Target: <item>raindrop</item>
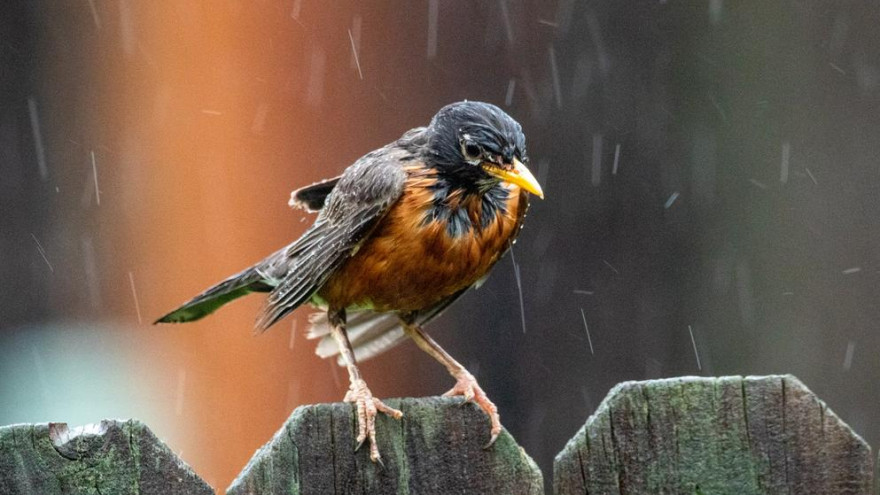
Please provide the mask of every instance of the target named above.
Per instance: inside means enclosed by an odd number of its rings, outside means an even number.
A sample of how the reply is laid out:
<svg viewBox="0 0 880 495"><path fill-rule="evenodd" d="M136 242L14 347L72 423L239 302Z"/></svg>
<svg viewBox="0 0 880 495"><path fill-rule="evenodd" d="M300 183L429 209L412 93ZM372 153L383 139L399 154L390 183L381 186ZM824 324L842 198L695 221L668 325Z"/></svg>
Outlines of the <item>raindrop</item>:
<svg viewBox="0 0 880 495"><path fill-rule="evenodd" d="M524 311L524 304L522 287L520 269L519 265L516 263L514 253L512 247L510 250L511 258L513 265L515 277L517 284L518 291L519 295L519 300L521 312L521 319L522 323L523 333L524 335L526 332L526 323Z"/></svg>
<svg viewBox="0 0 880 495"><path fill-rule="evenodd" d="M616 175L618 170L619 159L621 146L618 142L615 146L614 160L613 161L612 175Z"/></svg>
<svg viewBox="0 0 880 495"><path fill-rule="evenodd" d="M709 0L709 19L711 24L715 25L720 21L722 14L722 0Z"/></svg>
<svg viewBox="0 0 880 495"><path fill-rule="evenodd" d="M436 56L437 50L437 35L439 11L439 0L429 0L428 5L428 22L427 45L427 58L432 59Z"/></svg>
<svg viewBox="0 0 880 495"><path fill-rule="evenodd" d="M782 153L780 175L780 182L784 184L787 183L789 174L790 143L786 142L782 144Z"/></svg>
<svg viewBox="0 0 880 495"><path fill-rule="evenodd" d="M549 53L549 57L554 94L555 101L557 108L562 108L561 93L561 89L554 47L550 46L548 51Z"/></svg>
<svg viewBox="0 0 880 495"><path fill-rule="evenodd" d="M40 126L37 104L33 97L28 97L28 103L29 111L33 137L35 146L39 171L41 179L46 180L48 177L48 169L46 161L45 151Z"/></svg>
<svg viewBox="0 0 880 495"><path fill-rule="evenodd" d="M603 263L609 267L615 274L619 274L619 271L607 261L603 259Z"/></svg>
<svg viewBox="0 0 880 495"><path fill-rule="evenodd" d="M91 161L93 172L96 203L100 207L100 195L98 183L98 178L95 154L93 150L91 152Z"/></svg>
<svg viewBox="0 0 880 495"><path fill-rule="evenodd" d="M98 308L102 306L101 296L99 286L99 277L97 271L94 246L91 238L85 235L81 240L84 259L84 268L86 281L88 288L89 298L93 308Z"/></svg>
<svg viewBox="0 0 880 495"><path fill-rule="evenodd" d="M601 181L601 166L602 144L602 135L596 132L592 137L592 159L591 180L592 186L598 186Z"/></svg>
<svg viewBox="0 0 880 495"><path fill-rule="evenodd" d="M500 8L502 17L504 22L505 32L507 39L509 44L513 44L513 31L511 23L509 14L509 10L507 0L499 0Z"/></svg>
<svg viewBox="0 0 880 495"><path fill-rule="evenodd" d="M505 100L505 106L510 106L512 103L515 89L516 85L516 81L513 77L509 80Z"/></svg>
<svg viewBox="0 0 880 495"><path fill-rule="evenodd" d="M316 106L320 105L323 95L323 89L325 73L326 56L322 48L316 45L312 51L311 55L310 70L306 91L306 103L312 106Z"/></svg>
<svg viewBox="0 0 880 495"><path fill-rule="evenodd" d="M697 350L697 345L696 347L692 326L688 324L688 328L696 360L697 366L698 366L698 370L702 370L699 354Z"/></svg>
<svg viewBox="0 0 880 495"><path fill-rule="evenodd" d="M587 336L588 341L591 354L592 355L594 355L594 350L589 330L585 315L584 309L580 307L580 310L583 322L585 327L585 331Z"/></svg>
<svg viewBox="0 0 880 495"><path fill-rule="evenodd" d="M764 190L768 189L768 186L765 184L756 180L757 179L750 178L749 181L750 182L757 187Z"/></svg>
<svg viewBox="0 0 880 495"><path fill-rule="evenodd" d="M54 273L54 268L49 261L43 248L41 244L35 235L31 232L31 236L36 244L39 253L46 263L50 269L50 271Z"/></svg>
<svg viewBox="0 0 880 495"><path fill-rule="evenodd" d="M290 16L295 20L299 21L299 17L301 12L302 2L302 0L294 0L293 6Z"/></svg>
<svg viewBox="0 0 880 495"><path fill-rule="evenodd" d="M258 107L252 124L251 131L255 134L261 134L264 130L266 118L268 113L269 107L268 103L261 103Z"/></svg>
<svg viewBox="0 0 880 495"><path fill-rule="evenodd" d="M833 63L829 62L829 64L832 68L838 72L843 75L846 75L846 72L842 68L837 65Z"/></svg>
<svg viewBox="0 0 880 495"><path fill-rule="evenodd" d="M133 277L133 273L129 270L129 277L131 289L135 306L136 312L138 319L138 323L140 324L142 323L142 319L139 302L135 286L134 278Z"/></svg>
<svg viewBox="0 0 880 495"><path fill-rule="evenodd" d="M851 368L855 347L855 341L849 341L847 345L843 366L844 370L849 371Z"/></svg>
<svg viewBox="0 0 880 495"><path fill-rule="evenodd" d="M814 185L818 185L818 183L815 177L812 173L808 168L804 168L805 171L812 181L813 181Z"/></svg>
<svg viewBox="0 0 880 495"><path fill-rule="evenodd" d="M134 31L134 25L132 17L131 7L128 0L119 0L119 11L120 17L119 30L122 41L123 48L126 55L130 57L134 54L136 47L136 43Z"/></svg>
<svg viewBox="0 0 880 495"><path fill-rule="evenodd" d="M297 320L296 318L292 318L292 322L289 343L289 350L293 351L295 343L296 332L297 324Z"/></svg>
<svg viewBox="0 0 880 495"><path fill-rule="evenodd" d="M94 0L88 0L93 20L97 29L100 29L101 27L100 19L95 5Z"/></svg>
<svg viewBox="0 0 880 495"><path fill-rule="evenodd" d="M361 80L363 80L363 74L359 60L359 53L361 41L361 34L362 18L359 16L355 16L353 20L353 26L348 32L351 44L352 52L352 57L351 64L352 68L356 67Z"/></svg>

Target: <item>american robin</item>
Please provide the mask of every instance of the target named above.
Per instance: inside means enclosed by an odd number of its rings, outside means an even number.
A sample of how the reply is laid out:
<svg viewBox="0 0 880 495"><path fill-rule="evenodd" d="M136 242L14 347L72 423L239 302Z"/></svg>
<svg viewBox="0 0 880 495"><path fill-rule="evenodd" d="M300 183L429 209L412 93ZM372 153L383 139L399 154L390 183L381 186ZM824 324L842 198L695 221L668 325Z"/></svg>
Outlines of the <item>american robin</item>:
<svg viewBox="0 0 880 495"><path fill-rule="evenodd" d="M309 338L321 338L316 351L322 357L338 356L339 363L347 367L351 384L344 400L356 404L359 446L369 439L371 460L381 460L375 437L375 417L379 411L399 419L403 414L372 395L356 364L391 348L408 337L447 368L457 382L446 396L463 395L466 401L474 402L488 414L491 424L490 446L502 430L497 409L471 374L422 329L469 288L479 286L493 266L511 246L522 225L528 205L528 192L543 198L541 186L527 168L528 158L521 126L502 110L492 104L465 101L444 106L427 126L409 130L401 138L360 158L340 176L293 191L290 205L319 213L314 223L300 238L253 266L217 284L160 319L156 323L186 322L201 319L229 301L252 292L270 293L255 325L262 332L306 302L322 310L312 315Z"/></svg>

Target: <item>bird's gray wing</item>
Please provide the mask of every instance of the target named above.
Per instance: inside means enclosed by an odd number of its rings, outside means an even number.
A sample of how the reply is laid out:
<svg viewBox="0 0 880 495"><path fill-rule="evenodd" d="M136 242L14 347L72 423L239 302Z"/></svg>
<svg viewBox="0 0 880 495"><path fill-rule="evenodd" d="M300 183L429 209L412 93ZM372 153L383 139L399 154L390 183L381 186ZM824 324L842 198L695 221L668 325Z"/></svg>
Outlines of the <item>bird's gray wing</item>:
<svg viewBox="0 0 880 495"><path fill-rule="evenodd" d="M406 176L400 160L408 156L408 152L395 145L389 145L364 156L346 170L327 197L324 205L314 223L299 239L276 255L272 269L275 274L283 274L267 299L256 324L257 331L263 331L311 298L368 235L402 194Z"/></svg>
<svg viewBox="0 0 880 495"><path fill-rule="evenodd" d="M289 205L293 208L299 208L311 213L319 210L323 208L327 198L340 180L341 176L325 180L294 190L291 194Z"/></svg>

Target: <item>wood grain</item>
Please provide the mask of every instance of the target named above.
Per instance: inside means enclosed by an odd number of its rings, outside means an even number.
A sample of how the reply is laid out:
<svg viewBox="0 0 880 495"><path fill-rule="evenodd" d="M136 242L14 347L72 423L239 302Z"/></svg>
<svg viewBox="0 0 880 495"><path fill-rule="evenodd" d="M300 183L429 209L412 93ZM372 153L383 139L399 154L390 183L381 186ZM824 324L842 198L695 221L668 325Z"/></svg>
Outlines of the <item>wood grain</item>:
<svg viewBox="0 0 880 495"><path fill-rule="evenodd" d="M124 421L106 420L100 423L70 430L65 423L22 424L0 427L0 495L209 495L214 493L213 489L202 480L143 424L135 420Z"/></svg>
<svg viewBox="0 0 880 495"><path fill-rule="evenodd" d="M556 458L554 468L554 489L557 494L755 494L871 494L873 461L870 447L795 377L785 376L701 378L692 377L640 382L627 382L617 385L583 427Z"/></svg>
<svg viewBox="0 0 880 495"><path fill-rule="evenodd" d="M377 435L384 466L370 462L367 447L355 452L355 424L352 405L345 403L311 405L298 408L270 442L260 449L227 491L228 495L288 494L338 494L361 493L431 494L435 493L482 494L486 493L535 495L544 493L542 475L535 464L505 430L490 449L482 449L489 436L489 421L483 412L471 404L463 405L460 398L387 399L387 404L405 412L400 422L384 416L378 418Z"/></svg>

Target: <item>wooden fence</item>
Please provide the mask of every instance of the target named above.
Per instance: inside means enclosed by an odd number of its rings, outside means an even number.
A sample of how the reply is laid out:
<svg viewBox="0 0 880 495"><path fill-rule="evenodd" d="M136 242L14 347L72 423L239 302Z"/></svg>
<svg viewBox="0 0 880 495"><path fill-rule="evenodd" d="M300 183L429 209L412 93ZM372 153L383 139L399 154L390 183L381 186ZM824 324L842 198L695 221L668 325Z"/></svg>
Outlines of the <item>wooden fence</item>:
<svg viewBox="0 0 880 495"><path fill-rule="evenodd" d="M872 494L873 460L870 447L793 376L767 376L763 377L683 378L624 383L616 386L554 461L553 492L557 494L738 494ZM228 495L354 493L471 494L544 494L544 480L536 465L505 431L490 450L481 449L485 439L474 434L486 420L475 407L460 407L460 398L391 399L388 404L405 411L403 421L379 420L378 434L383 440L384 466L371 463L365 452L353 453L355 425L351 405L336 403L300 407L268 443L258 451L227 491ZM0 495L104 494L208 494L214 492L144 426L136 421L105 421L98 425L70 431L64 424L16 425L0 428Z"/></svg>

